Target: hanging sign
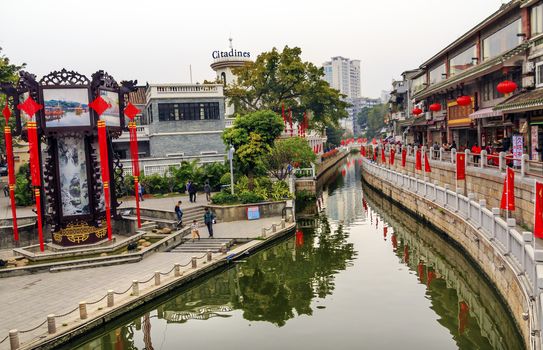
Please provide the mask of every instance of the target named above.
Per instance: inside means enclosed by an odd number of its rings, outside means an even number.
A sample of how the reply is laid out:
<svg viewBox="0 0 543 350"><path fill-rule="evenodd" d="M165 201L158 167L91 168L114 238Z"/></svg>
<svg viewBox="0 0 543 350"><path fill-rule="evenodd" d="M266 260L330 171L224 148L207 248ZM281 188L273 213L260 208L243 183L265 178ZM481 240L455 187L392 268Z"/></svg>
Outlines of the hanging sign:
<svg viewBox="0 0 543 350"><path fill-rule="evenodd" d="M259 207L258 206L254 206L252 207L248 207L247 210L247 219L250 220L256 220L260 219Z"/></svg>
<svg viewBox="0 0 543 350"><path fill-rule="evenodd" d="M521 165L521 161L520 158L522 157L523 153L523 136L521 135L513 135L512 140L513 146L512 144L513 149L514 165L515 167L519 167Z"/></svg>

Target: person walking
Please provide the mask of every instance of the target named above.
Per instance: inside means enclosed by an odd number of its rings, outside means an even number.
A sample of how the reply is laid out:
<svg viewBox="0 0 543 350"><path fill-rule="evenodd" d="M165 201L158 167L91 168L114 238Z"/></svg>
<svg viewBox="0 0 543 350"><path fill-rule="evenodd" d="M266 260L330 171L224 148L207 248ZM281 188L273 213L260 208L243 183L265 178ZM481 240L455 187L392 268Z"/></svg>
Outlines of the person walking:
<svg viewBox="0 0 543 350"><path fill-rule="evenodd" d="M192 182L190 179L188 182L187 180L186 187L186 191L189 195L189 202L192 202L192 197L190 195L190 187Z"/></svg>
<svg viewBox="0 0 543 350"><path fill-rule="evenodd" d="M196 202L196 198L197 188L194 182L190 181L189 190L189 197L191 201L191 202L195 203Z"/></svg>
<svg viewBox="0 0 543 350"><path fill-rule="evenodd" d="M191 229L192 241L193 243L196 237L200 240L200 237L198 228L198 224L196 220L193 220L193 222L191 225Z"/></svg>
<svg viewBox="0 0 543 350"><path fill-rule="evenodd" d="M451 145L451 149L456 149L454 150L458 151L457 144L456 146L456 142L457 141L453 140Z"/></svg>
<svg viewBox="0 0 543 350"><path fill-rule="evenodd" d="M213 212L207 207L205 208L204 221L204 222L207 227L209 235L209 238L213 238L213 224L215 220L215 216Z"/></svg>
<svg viewBox="0 0 543 350"><path fill-rule="evenodd" d="M139 181L138 183L138 193L140 201L144 201L143 196L144 190L142 185Z"/></svg>
<svg viewBox="0 0 543 350"><path fill-rule="evenodd" d="M177 222L176 227L183 226L182 222L183 212L181 206L182 201L178 201L176 205L175 206L174 210L177 218Z"/></svg>
<svg viewBox="0 0 543 350"><path fill-rule="evenodd" d="M204 186L204 190L206 197L207 202L210 202L211 200L211 187L209 181L210 180L206 180Z"/></svg>

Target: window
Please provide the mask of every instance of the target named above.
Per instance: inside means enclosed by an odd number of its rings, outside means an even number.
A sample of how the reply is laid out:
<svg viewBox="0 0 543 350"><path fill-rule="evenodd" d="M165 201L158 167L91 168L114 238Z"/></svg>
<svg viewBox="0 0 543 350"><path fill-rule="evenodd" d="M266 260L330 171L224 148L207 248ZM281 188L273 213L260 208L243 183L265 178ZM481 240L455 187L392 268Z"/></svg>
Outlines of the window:
<svg viewBox="0 0 543 350"><path fill-rule="evenodd" d="M218 102L204 102L200 103L158 103L159 119L161 121L197 120L216 120L220 119L220 111Z"/></svg>
<svg viewBox="0 0 543 350"><path fill-rule="evenodd" d="M429 84L432 85L446 79L446 68L445 64L443 64L431 70L429 74Z"/></svg>
<svg viewBox="0 0 543 350"><path fill-rule="evenodd" d="M495 33L489 36L483 40L483 50L482 54L483 58L483 61L497 56L515 47L521 43L522 38L516 35L521 32L521 21L522 20L518 19Z"/></svg>
<svg viewBox="0 0 543 350"><path fill-rule="evenodd" d="M536 83L536 87L540 87L543 86L543 62L538 62L535 67Z"/></svg>
<svg viewBox="0 0 543 350"><path fill-rule="evenodd" d="M491 75L486 77L482 82L482 100L487 101L495 99L504 97L505 96L497 91L497 85L501 82L505 80L511 80L515 82L519 86L521 86L521 70L515 70L506 75L502 73L495 73Z"/></svg>
<svg viewBox="0 0 543 350"><path fill-rule="evenodd" d="M453 76L457 74L474 66L474 58L476 58L476 48L474 44L473 46L469 48L450 59L450 75Z"/></svg>
<svg viewBox="0 0 543 350"><path fill-rule="evenodd" d="M412 86L412 90L413 94L424 89L426 87L425 82L426 84L426 75L423 75L419 77L414 79L413 78Z"/></svg>
<svg viewBox="0 0 543 350"><path fill-rule="evenodd" d="M534 6L531 10L531 34L534 35L538 34L543 33L543 4L539 4L541 5Z"/></svg>

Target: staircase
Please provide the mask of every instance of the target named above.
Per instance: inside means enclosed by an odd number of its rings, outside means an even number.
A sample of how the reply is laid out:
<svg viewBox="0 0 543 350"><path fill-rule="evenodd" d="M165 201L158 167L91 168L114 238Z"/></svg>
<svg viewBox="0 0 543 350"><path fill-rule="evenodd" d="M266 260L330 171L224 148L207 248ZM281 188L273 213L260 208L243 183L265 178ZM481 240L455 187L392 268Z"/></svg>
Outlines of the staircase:
<svg viewBox="0 0 543 350"><path fill-rule="evenodd" d="M205 211L203 206L199 206L197 207L193 207L185 209L183 209L183 216L182 220L184 225L189 226L193 223L191 222L196 219L200 226L204 226L203 219L203 218Z"/></svg>
<svg viewBox="0 0 543 350"><path fill-rule="evenodd" d="M222 244L226 244L227 249L235 243L233 239L207 238L202 238L199 240L195 240L194 242L190 239L173 248L170 252L179 253L204 253L208 250L214 253L220 252ZM207 235L204 232L203 235ZM199 234L202 235L202 232Z"/></svg>

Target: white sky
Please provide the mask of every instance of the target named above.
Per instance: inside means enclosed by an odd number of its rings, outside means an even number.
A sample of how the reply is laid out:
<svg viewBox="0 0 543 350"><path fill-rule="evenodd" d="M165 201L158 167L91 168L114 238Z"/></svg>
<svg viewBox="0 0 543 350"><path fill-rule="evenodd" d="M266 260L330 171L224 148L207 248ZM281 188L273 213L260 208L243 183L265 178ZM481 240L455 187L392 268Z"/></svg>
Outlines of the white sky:
<svg viewBox="0 0 543 350"><path fill-rule="evenodd" d="M216 77L210 67L212 50L228 49L228 36L234 37L234 48L255 54L285 45L302 47L304 59L320 65L332 56L342 56L361 60L362 96L379 97L382 89L390 89L392 80L405 70L415 68L499 8L503 0L352 0L298 0L259 1L255 0L84 0L2 0L0 11L0 44L4 54L15 63L26 62L28 71L40 76L64 67L88 75L103 68L118 80L137 79L140 84L147 82L190 82L189 67L191 63L194 82Z"/></svg>

